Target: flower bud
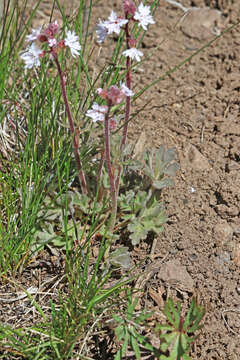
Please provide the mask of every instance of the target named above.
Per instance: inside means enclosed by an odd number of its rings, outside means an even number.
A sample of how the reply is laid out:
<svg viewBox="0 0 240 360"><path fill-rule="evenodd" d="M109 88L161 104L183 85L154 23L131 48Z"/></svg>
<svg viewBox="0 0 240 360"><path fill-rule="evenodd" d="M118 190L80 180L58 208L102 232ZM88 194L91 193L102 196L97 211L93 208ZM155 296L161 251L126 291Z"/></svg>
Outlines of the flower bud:
<svg viewBox="0 0 240 360"><path fill-rule="evenodd" d="M136 7L132 0L123 0L123 7L125 14L127 14L134 15L136 11Z"/></svg>

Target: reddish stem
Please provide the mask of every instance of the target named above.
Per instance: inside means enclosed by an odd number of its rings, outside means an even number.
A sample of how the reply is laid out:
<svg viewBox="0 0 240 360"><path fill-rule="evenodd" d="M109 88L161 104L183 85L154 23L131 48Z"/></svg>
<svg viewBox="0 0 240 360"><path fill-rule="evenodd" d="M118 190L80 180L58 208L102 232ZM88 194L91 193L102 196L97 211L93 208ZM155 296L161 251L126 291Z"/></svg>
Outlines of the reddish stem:
<svg viewBox="0 0 240 360"><path fill-rule="evenodd" d="M58 71L60 78L61 87L67 115L69 123L70 131L73 136L73 146L74 154L77 166L79 173L79 178L81 189L83 194L87 195L88 193L86 181L84 171L83 173L78 146L78 140L74 125L69 104L67 97L66 90L65 82L64 78L59 61L58 62L57 54L52 51L53 52L51 52L57 66Z"/></svg>
<svg viewBox="0 0 240 360"><path fill-rule="evenodd" d="M131 105L130 96L127 96L126 99L125 111L125 115L123 131L122 139L120 149L121 153L122 152L127 140L128 129L128 125ZM126 67L127 71L126 76L126 84L129 89L131 89L131 73L130 69L131 65L131 61L130 57L126 57ZM118 171L118 172L115 184L116 190L116 195L118 198L119 191L119 187L122 168L119 164ZM126 46L127 49L130 49L130 44L129 42L131 38L129 32L128 22L125 25ZM125 18L128 19L128 13L125 13Z"/></svg>
<svg viewBox="0 0 240 360"><path fill-rule="evenodd" d="M102 173L105 160L105 150L104 148L101 152L101 157L99 167L98 169L97 182L100 184L102 180Z"/></svg>
<svg viewBox="0 0 240 360"><path fill-rule="evenodd" d="M124 124L122 141L121 146L121 151L126 143L128 130L128 125L130 113L130 104L131 106L130 100L130 96L127 96L126 98L125 115ZM129 89L131 89L131 73L130 69L131 65L131 61L130 57L126 57L126 67L127 71L126 76L126 84ZM128 24L129 23L125 24L126 48L130 50L130 46L129 41L131 37L130 37ZM126 12L125 16L127 20L128 17L128 14Z"/></svg>
<svg viewBox="0 0 240 360"><path fill-rule="evenodd" d="M107 169L109 177L110 186L110 190L112 202L111 216L110 225L110 230L113 230L115 223L116 219L117 207L117 196L116 192L114 175L112 169L111 163L110 144L110 137L109 120L110 108L111 110L112 103L109 99L108 102L108 110L106 114L105 115L104 125L105 129L105 152Z"/></svg>

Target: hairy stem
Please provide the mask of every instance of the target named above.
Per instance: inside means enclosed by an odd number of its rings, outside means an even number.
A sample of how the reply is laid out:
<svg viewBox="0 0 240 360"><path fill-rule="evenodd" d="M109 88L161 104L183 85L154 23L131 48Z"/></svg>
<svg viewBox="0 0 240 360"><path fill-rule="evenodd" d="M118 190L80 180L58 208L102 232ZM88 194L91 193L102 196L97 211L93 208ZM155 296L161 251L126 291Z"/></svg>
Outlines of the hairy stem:
<svg viewBox="0 0 240 360"><path fill-rule="evenodd" d="M103 197L104 189L102 182L102 178L103 168L105 161L105 149L106 148L102 149L101 154L100 164L99 165L97 177L97 183L99 188L98 197L98 202L101 202Z"/></svg>
<svg viewBox="0 0 240 360"><path fill-rule="evenodd" d="M131 103L130 96L126 96L125 114L124 123L122 139L120 147L120 151L122 154L122 152L127 140L128 129L129 117L130 117ZM131 65L131 61L130 57L126 57L126 66L127 70L126 77L126 84L129 89L131 89L131 73L130 69ZM118 198L120 180L122 169L121 165L119 165L118 170L118 172L115 185L116 191L116 195ZM125 26L126 46L127 49L131 48L129 43L131 36L130 38L128 23ZM126 20L128 18L128 14L126 13L125 12L125 16Z"/></svg>
<svg viewBox="0 0 240 360"><path fill-rule="evenodd" d="M110 223L109 228L111 232L114 228L116 220L117 208L117 195L115 186L115 182L114 175L112 169L111 163L110 144L110 136L109 121L109 117L110 111L112 104L110 100L108 102L108 110L106 114L105 115L104 125L105 131L105 152L107 169L109 178L110 186L110 190L112 202L111 215Z"/></svg>
<svg viewBox="0 0 240 360"><path fill-rule="evenodd" d="M56 54L52 53L54 59L57 67L60 79L62 93L65 105L67 115L69 123L70 131L73 137L73 146L74 154L77 166L79 173L79 180L81 188L83 194L87 195L88 193L86 181L84 171L83 173L78 146L78 137L77 139L78 134L76 133L74 125L69 104L67 97L66 91L66 87L64 77L62 72L61 67Z"/></svg>
<svg viewBox="0 0 240 360"><path fill-rule="evenodd" d="M126 98L125 115L124 124L122 141L121 146L121 150L122 150L126 143L128 131L128 127L130 112L130 107L131 103L130 100L130 96L127 96ZM126 76L126 84L129 89L131 89L131 73L130 69L131 65L131 61L130 57L126 57L126 67L127 71ZM129 43L130 37L128 23L125 26L126 46L127 49L131 48ZM125 14L126 16L127 19L127 14Z"/></svg>

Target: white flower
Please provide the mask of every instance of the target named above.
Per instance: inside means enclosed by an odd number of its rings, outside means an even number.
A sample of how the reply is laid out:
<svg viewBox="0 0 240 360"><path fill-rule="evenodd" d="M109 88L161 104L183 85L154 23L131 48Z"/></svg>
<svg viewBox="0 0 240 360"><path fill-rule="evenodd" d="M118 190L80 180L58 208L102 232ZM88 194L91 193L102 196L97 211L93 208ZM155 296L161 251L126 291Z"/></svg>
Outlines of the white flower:
<svg viewBox="0 0 240 360"><path fill-rule="evenodd" d="M105 25L104 26L104 22L100 21L96 28L97 37L97 41L98 43L102 43L104 41L108 34L108 31Z"/></svg>
<svg viewBox="0 0 240 360"><path fill-rule="evenodd" d="M123 19L117 16L117 14L113 11L112 11L107 21L105 21L102 23L105 27L106 28L108 33L110 34L115 32L115 33L119 35L121 28L121 26L125 25L128 21L127 19Z"/></svg>
<svg viewBox="0 0 240 360"><path fill-rule="evenodd" d="M73 57L78 56L79 56L81 48L78 38L74 31L67 31L66 38L64 40L65 45L69 47L72 55Z"/></svg>
<svg viewBox="0 0 240 360"><path fill-rule="evenodd" d="M96 103L95 102L92 106L92 108L86 112L86 116L92 118L93 122L102 121L104 121L105 115L105 114L107 111L107 106L101 106Z"/></svg>
<svg viewBox="0 0 240 360"><path fill-rule="evenodd" d="M29 69L36 66L36 67L40 66L40 56L42 53L42 52L35 43L31 43L33 44L21 55L19 56L24 60L25 64L25 68L29 68Z"/></svg>
<svg viewBox="0 0 240 360"><path fill-rule="evenodd" d="M132 96L134 95L133 91L128 88L123 82L121 85L121 90L125 95L126 96Z"/></svg>
<svg viewBox="0 0 240 360"><path fill-rule="evenodd" d="M139 22L138 26L143 26L141 27L145 30L147 30L147 25L149 24L153 24L155 23L151 14L150 6L146 6L141 3L138 8L138 9L135 13L133 18Z"/></svg>
<svg viewBox="0 0 240 360"><path fill-rule="evenodd" d="M57 43L57 40L54 38L49 38L48 41L48 43L50 47L54 47Z"/></svg>
<svg viewBox="0 0 240 360"><path fill-rule="evenodd" d="M127 57L130 57L132 59L136 59L137 62L141 61L140 57L143 56L143 53L139 50L136 48L129 48L131 49L126 49L128 50L123 51L123 55Z"/></svg>
<svg viewBox="0 0 240 360"><path fill-rule="evenodd" d="M27 42L31 42L37 40L38 36L39 35L40 35L42 28L42 26L37 29L32 29L32 33L31 34L26 36L26 40Z"/></svg>

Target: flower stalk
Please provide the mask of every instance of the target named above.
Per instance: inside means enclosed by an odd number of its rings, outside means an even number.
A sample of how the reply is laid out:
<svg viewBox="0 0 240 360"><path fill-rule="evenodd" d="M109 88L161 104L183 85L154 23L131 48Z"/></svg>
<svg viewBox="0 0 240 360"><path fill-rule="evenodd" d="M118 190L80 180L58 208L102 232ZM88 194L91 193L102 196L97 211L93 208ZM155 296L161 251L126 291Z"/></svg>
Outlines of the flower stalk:
<svg viewBox="0 0 240 360"><path fill-rule="evenodd" d="M113 174L111 163L110 140L109 116L112 105L112 101L108 99L108 109L105 115L104 123L105 135L105 149L106 163L109 179L112 204L111 211L111 215L109 227L109 228L111 232L114 228L116 220L117 208L117 195L115 185L114 172Z"/></svg>
<svg viewBox="0 0 240 360"><path fill-rule="evenodd" d="M65 81L64 78L59 61L58 60L57 55L56 53L52 53L55 62L58 70L58 74L59 74L62 93L65 106L68 119L69 123L70 131L73 137L73 149L76 163L79 173L78 175L81 188L83 194L86 195L88 194L87 186L84 171L83 173L82 165L79 152L77 134L75 130L74 123L72 117L70 108L69 103L67 98Z"/></svg>
<svg viewBox="0 0 240 360"><path fill-rule="evenodd" d="M130 96L127 96L126 99L125 112L125 116L124 123L122 140L121 145L121 149L122 151L126 143L128 131L128 125L130 113L130 104L131 106ZM126 57L126 67L127 71L126 76L126 83L127 87L131 90L131 73L130 69L131 65L131 59L130 57ZM130 37L128 23L126 23L125 28L126 44L126 48L129 49L130 47L129 40L130 42ZM128 13L126 13L125 16L128 17Z"/></svg>
<svg viewBox="0 0 240 360"><path fill-rule="evenodd" d="M61 88L64 102L69 123L70 131L73 138L73 147L76 163L79 173L78 175L81 188L83 194L87 195L88 191L84 171L83 173L82 164L80 159L78 137L79 133L76 132L75 129L67 96L65 81L58 58L58 51L68 46L73 57L79 56L81 48L78 38L74 31L67 30L65 39L58 41L56 36L59 31L59 26L56 20L55 22L49 24L46 29L39 28L37 29L32 29L32 33L26 37L26 41L32 44L21 54L21 57L25 63L25 68L29 69L40 66L40 59L49 54L50 54L53 60L55 61L60 79ZM41 50L35 42L48 44L49 50Z"/></svg>
<svg viewBox="0 0 240 360"><path fill-rule="evenodd" d="M120 88L113 84L109 89L105 90L101 88L97 89L97 93L102 99L107 100L107 107L101 106L96 103L93 104L91 109L87 111L86 115L91 118L95 122L99 121L104 123L105 153L105 159L109 178L112 207L111 211L110 230L112 231L115 225L117 212L117 202L122 171L122 166L119 162L116 178L112 169L110 146L110 133L111 121L114 125L115 120L109 117L112 105L120 104L124 98L126 98L125 113L122 137L119 149L119 157L122 158L121 154L122 154L127 141L128 129L131 107L131 101L130 97L134 95L131 89L131 60L141 61L143 54L141 51L136 48L137 43L136 39L132 38L129 27L131 21L136 22L145 30L147 30L147 26L154 23L151 13L150 7L145 5L142 2L137 8L133 0L123 0L124 19L113 11L112 11L108 19L105 21L100 20L97 26L97 40L100 45L105 40L107 36L113 33L120 34L121 28L124 28L126 43L126 50L124 50L122 54L126 57L126 70L125 84L121 84ZM101 172L104 161L103 154L102 155L99 170L98 178L101 178Z"/></svg>
<svg viewBox="0 0 240 360"><path fill-rule="evenodd" d="M127 140L128 128L129 119L131 107L131 101L130 96L126 96L125 112L124 123L122 138L121 144L120 147L120 152L121 154L123 150ZM130 57L126 57L126 67L127 71L126 76L126 83L127 87L131 90L131 69L130 71L131 65L131 59ZM122 168L121 163L118 167L118 173L116 179L115 185L117 197L118 197L119 191L120 180L122 171ZM126 46L127 50L130 49L130 40L131 38L129 32L129 27L127 22L125 26ZM126 20L128 17L128 13L126 10L125 14Z"/></svg>

